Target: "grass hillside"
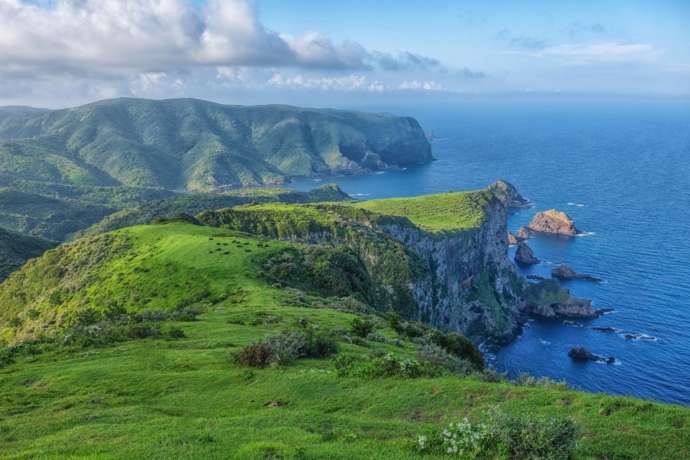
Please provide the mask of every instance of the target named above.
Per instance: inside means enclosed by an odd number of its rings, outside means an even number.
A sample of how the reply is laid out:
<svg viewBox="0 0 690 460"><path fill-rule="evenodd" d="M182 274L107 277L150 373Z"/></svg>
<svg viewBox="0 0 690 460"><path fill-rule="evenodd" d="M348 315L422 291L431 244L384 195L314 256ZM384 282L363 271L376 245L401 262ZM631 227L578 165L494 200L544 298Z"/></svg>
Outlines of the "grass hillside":
<svg viewBox="0 0 690 460"><path fill-rule="evenodd" d="M427 231L436 232L469 230L478 228L484 220L486 206L494 196L490 190L468 192L454 192L414 197L373 200L361 202L354 205L360 208L387 215L398 216L407 218L414 223Z"/></svg>
<svg viewBox="0 0 690 460"><path fill-rule="evenodd" d="M352 199L335 184L327 184L306 192L300 192L277 188L252 188L238 190L221 194L207 194L195 193L178 195L167 199L151 201L140 206L124 209L108 216L85 231L86 234L100 233L134 225L147 223L156 218L170 218L182 214L194 215L206 210L227 208L243 204L281 201L285 203L304 203L324 201L343 201Z"/></svg>
<svg viewBox="0 0 690 460"><path fill-rule="evenodd" d="M114 99L74 108L47 112L9 111L0 117L0 180L9 178L84 186L110 186L157 187L172 190L207 191L221 188L280 183L290 176L318 174L344 170L353 171L422 164L431 160L430 147L419 124L413 119L391 115L278 106L241 107L188 99L164 100Z"/></svg>
<svg viewBox="0 0 690 460"><path fill-rule="evenodd" d="M0 348L0 457L7 458L365 458L461 458L436 445L449 423L469 419L450 429L464 440L479 439L481 451L498 458L563 458L571 448L573 458L682 459L690 442L690 411L685 408L574 391L552 382L524 378L519 385L505 382L480 367L471 348L462 338L376 312L356 297L337 295L341 280L361 281L355 264L343 274L337 246L323 246L315 257L306 246L260 238L230 230L178 222L128 228L64 245L27 264L0 286L0 321L6 348ZM286 288L272 277L272 269L287 250L300 252L321 277L305 280L304 289ZM431 447L419 451L420 434ZM296 265L291 269L296 276L306 275Z"/></svg>
<svg viewBox="0 0 690 460"><path fill-rule="evenodd" d="M37 257L47 250L55 246L56 243L38 238L23 235L0 228L0 281L4 280L10 273L17 269L26 262L30 258Z"/></svg>

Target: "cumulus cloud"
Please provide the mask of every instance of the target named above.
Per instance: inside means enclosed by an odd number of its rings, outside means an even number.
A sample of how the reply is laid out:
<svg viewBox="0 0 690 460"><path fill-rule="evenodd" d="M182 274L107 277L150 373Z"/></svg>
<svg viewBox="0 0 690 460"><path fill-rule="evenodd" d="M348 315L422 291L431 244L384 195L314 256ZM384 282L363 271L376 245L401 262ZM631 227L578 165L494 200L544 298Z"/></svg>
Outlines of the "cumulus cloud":
<svg viewBox="0 0 690 460"><path fill-rule="evenodd" d="M118 95L129 95L159 97L185 95L185 89L208 87L259 90L263 88L325 89L347 91L387 91L398 86L397 72L407 78L430 72L442 73L448 70L436 59L407 51L393 53L371 50L354 41L337 43L324 33L312 32L290 35L267 29L260 20L254 0L207 0L201 4L182 0L0 0L0 98L13 104L12 99L27 101L56 99L58 95L81 101ZM371 74L389 74L386 84Z"/></svg>
<svg viewBox="0 0 690 460"><path fill-rule="evenodd" d="M286 37L265 28L259 21L254 3L249 0L210 0L203 8L196 8L181 0L59 0L50 8L15 0L0 0L0 65L6 69L58 68L66 70L98 69L102 71L115 71L132 68L147 71L158 71L173 67L197 65L301 66L319 68L366 69L367 50L355 43L335 44L323 34L309 33L295 37Z"/></svg>

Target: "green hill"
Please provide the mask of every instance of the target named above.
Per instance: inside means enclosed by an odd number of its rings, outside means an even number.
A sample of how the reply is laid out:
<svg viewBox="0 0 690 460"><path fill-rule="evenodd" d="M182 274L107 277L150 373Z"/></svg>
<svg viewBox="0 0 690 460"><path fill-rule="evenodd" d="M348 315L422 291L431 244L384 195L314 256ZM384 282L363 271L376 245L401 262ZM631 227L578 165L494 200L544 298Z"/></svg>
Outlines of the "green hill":
<svg viewBox="0 0 690 460"><path fill-rule="evenodd" d="M128 228L65 244L32 261L0 285L0 325L7 348L0 349L0 441L4 458L391 458L463 458L448 455L441 430L448 428L490 458L568 458L654 458L681 458L690 443L690 410L626 398L578 392L551 381L525 378L513 384L480 367L473 347L460 336L444 333L378 310L366 302L377 281L367 277L361 260L343 246L317 243L307 244L276 240L188 221L179 221ZM427 449L419 452L420 436L425 436ZM351 206L351 213L376 216ZM318 217L324 225L338 217ZM287 288L284 272L296 283ZM304 213L318 212L314 206L305 206Z"/></svg>
<svg viewBox="0 0 690 460"><path fill-rule="evenodd" d="M75 200L52 198L47 196L22 192L8 188L0 188L0 226L22 233L56 241L64 240L78 231L102 219L109 214L116 210L107 206L90 204Z"/></svg>
<svg viewBox="0 0 690 460"><path fill-rule="evenodd" d="M320 109L308 109L285 106L232 106L191 99L164 100L114 99L65 110L47 111L6 110L0 113L0 180L24 180L85 186L110 186L157 187L172 190L204 191L243 186L282 183L289 177L345 171L350 172L423 164L431 160L430 146L415 119L390 115Z"/></svg>
<svg viewBox="0 0 690 460"><path fill-rule="evenodd" d="M52 242L38 238L23 235L0 228L0 281L4 280L9 274L17 269L29 259L39 256L49 249L57 245Z"/></svg>

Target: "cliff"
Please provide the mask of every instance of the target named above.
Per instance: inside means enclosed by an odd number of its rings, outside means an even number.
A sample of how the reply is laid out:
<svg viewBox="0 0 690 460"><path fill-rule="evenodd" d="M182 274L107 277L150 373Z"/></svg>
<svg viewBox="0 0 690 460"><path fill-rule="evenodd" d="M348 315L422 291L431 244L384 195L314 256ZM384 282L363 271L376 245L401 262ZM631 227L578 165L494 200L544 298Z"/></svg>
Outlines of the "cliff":
<svg viewBox="0 0 690 460"><path fill-rule="evenodd" d="M381 287L374 304L381 310L392 308L404 316L446 329L458 331L473 338L505 342L511 340L519 329L522 282L507 257L506 228L506 207L503 200L488 189L475 192L462 192L401 199L377 200L346 205L258 205L203 213L198 216L202 223L270 237L309 244L343 244L352 249L364 263L372 279Z"/></svg>

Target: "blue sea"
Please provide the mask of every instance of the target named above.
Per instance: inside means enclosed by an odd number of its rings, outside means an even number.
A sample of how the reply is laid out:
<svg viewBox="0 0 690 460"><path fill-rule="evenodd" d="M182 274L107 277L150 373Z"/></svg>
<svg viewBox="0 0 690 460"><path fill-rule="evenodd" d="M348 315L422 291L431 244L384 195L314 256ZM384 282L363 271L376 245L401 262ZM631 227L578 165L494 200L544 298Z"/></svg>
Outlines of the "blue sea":
<svg viewBox="0 0 690 460"><path fill-rule="evenodd" d="M433 132L433 153L437 160L427 166L366 176L326 178L322 181L337 182L344 190L359 199L413 195L481 188L500 178L509 179L535 206L513 214L508 223L512 231L527 223L536 211L554 208L567 212L587 235L570 239L535 238L528 242L542 263L522 273L548 276L553 265L565 262L577 270L606 280L598 284L580 281L564 283L576 296L591 298L597 308L612 308L616 311L595 320L574 322L531 320L518 339L488 357L494 366L514 377L523 372L565 381L575 388L690 405L690 101L666 99L632 100L623 98L599 99L529 96L506 98L470 98L457 104L432 107L366 107L416 117L427 132ZM585 346L596 354L616 357L616 364L573 363L566 354L572 346ZM294 187L305 190L319 184L319 179L301 179L295 182ZM591 329L595 326L611 326L620 332L607 334ZM625 339L625 334L643 334L639 340Z"/></svg>

